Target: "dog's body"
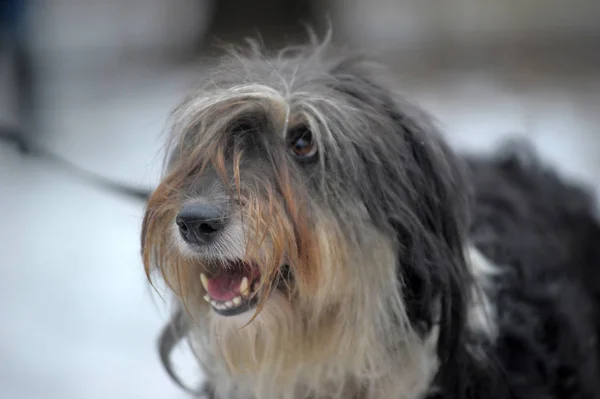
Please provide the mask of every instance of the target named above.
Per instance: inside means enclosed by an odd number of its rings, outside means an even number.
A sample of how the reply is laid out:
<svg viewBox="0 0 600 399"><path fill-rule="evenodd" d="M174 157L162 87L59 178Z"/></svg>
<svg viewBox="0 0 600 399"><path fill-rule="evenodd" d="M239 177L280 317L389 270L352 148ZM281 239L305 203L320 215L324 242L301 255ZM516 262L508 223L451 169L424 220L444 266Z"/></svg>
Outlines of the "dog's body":
<svg viewBox="0 0 600 399"><path fill-rule="evenodd" d="M509 147L491 159L458 158L445 144L424 115L399 99L389 88L376 66L359 57L329 57L323 45L307 50L290 50L270 59L256 52L223 65L199 92L192 95L176 113L166 176L150 200L144 221L142 243L147 272L157 268L189 315L189 336L207 377L210 394L217 399L311 399L524 398L600 398L600 350L597 345L600 322L600 228L593 215L594 200L585 192L562 181L523 146Z"/></svg>
<svg viewBox="0 0 600 399"><path fill-rule="evenodd" d="M458 377L467 383L468 398L600 398L597 336L600 331L600 246L600 228L594 217L594 201L577 187L569 186L524 148L515 148L501 153L494 159L470 160L470 183L476 192L469 241L494 263L499 273L484 288L493 307L497 335L493 341L477 340L487 356L482 362L471 356L465 364L456 366ZM456 397L442 392L440 398Z"/></svg>

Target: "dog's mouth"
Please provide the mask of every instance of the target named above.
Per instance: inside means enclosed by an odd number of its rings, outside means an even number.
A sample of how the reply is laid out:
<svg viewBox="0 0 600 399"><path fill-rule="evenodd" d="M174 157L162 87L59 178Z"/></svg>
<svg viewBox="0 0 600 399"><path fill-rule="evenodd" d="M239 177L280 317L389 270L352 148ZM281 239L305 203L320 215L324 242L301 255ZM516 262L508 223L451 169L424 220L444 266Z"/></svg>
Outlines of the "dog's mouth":
<svg viewBox="0 0 600 399"><path fill-rule="evenodd" d="M201 281L207 293L204 299L211 304L216 313L225 316L231 316L243 313L256 305L257 301L257 296L256 292L259 286L261 274L259 268L255 265L240 261L229 261L221 266L215 274L210 277L203 273L201 275Z"/></svg>
<svg viewBox="0 0 600 399"><path fill-rule="evenodd" d="M217 271L209 276L204 273L200 273L201 281L207 293L204 298L212 307L215 312L222 316L232 316L241 314L255 307L258 302L258 291L260 286L261 272L257 265L249 263L240 260L238 261L229 261L219 266ZM293 281L292 275L288 265L283 265L280 268L273 286L281 290L289 289Z"/></svg>

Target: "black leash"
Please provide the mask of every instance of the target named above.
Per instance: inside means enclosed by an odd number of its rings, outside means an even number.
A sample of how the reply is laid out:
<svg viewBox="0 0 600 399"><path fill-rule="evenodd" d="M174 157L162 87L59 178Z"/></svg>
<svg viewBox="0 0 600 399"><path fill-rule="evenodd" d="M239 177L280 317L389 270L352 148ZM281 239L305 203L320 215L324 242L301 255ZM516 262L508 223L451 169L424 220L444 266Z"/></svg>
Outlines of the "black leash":
<svg viewBox="0 0 600 399"><path fill-rule="evenodd" d="M55 154L30 140L28 140L22 132L15 129L10 129L6 128L0 130L0 140L8 143L14 145L19 152L23 155L43 159L61 168L67 172L91 184L109 191L115 193L138 200L147 201L150 196L152 191L148 189L132 187L113 181L102 176L79 167L59 155Z"/></svg>
<svg viewBox="0 0 600 399"><path fill-rule="evenodd" d="M36 144L32 140L28 140L22 132L15 129L0 128L0 141L13 145L24 156L29 156L45 160L61 168L65 171L93 185L111 192L136 200L147 201L151 194L151 190L129 186L113 181L102 176L88 171L75 165L64 158ZM183 390L197 397L204 396L212 398L212 393L207 385L198 390L193 390L184 384L174 371L171 356L176 346L185 336L189 330L189 323L182 309L178 307L177 311L162 331L158 339L158 350L161 362L171 379Z"/></svg>
<svg viewBox="0 0 600 399"><path fill-rule="evenodd" d="M190 328L189 321L182 307L178 306L177 310L172 317L169 323L163 329L158 340L158 350L161 361L168 374L175 383L182 389L188 393L196 397L200 397L204 396L211 399L213 396L209 386L205 383L200 389L195 390L186 386L181 380L174 370L171 358L173 351L177 345L187 334Z"/></svg>

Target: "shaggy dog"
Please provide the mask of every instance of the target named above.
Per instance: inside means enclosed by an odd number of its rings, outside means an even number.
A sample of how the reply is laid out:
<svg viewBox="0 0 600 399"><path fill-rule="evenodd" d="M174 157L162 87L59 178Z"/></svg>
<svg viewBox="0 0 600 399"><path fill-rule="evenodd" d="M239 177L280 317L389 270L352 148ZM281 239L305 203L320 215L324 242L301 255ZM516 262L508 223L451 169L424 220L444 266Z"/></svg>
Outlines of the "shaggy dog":
<svg viewBox="0 0 600 399"><path fill-rule="evenodd" d="M600 227L594 216L594 200L584 190L564 181L543 165L525 144L513 143L487 158L461 157L451 151L427 116L393 92L394 82L380 66L359 55L335 52L327 42L267 55L253 45L247 52L233 52L174 113L164 177L149 201L143 222L142 256L149 279L155 270L168 286L181 310L160 342L164 361L180 334L188 337L206 377L206 395L220 399L321 399L514 398L531 399L600 398L598 334L600 330Z"/></svg>

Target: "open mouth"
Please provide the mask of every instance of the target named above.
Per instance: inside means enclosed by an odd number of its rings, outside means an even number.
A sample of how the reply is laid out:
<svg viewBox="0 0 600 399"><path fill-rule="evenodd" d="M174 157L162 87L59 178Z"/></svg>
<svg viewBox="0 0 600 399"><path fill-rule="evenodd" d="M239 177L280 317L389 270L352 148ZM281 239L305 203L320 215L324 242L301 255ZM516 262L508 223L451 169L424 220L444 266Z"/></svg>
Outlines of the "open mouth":
<svg viewBox="0 0 600 399"><path fill-rule="evenodd" d="M257 298L256 291L259 287L260 275L260 270L254 265L239 261L231 261L224 265L215 276L210 278L204 273L201 274L201 281L208 294L203 298L210 303L215 312L223 316L231 316L240 314L254 307L257 302Z"/></svg>

